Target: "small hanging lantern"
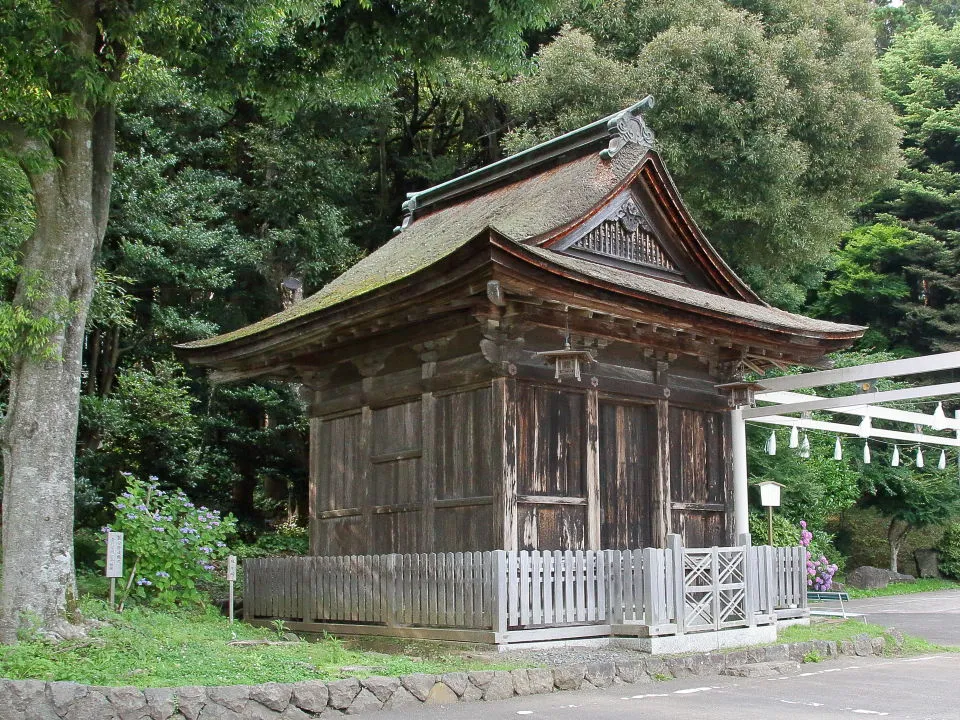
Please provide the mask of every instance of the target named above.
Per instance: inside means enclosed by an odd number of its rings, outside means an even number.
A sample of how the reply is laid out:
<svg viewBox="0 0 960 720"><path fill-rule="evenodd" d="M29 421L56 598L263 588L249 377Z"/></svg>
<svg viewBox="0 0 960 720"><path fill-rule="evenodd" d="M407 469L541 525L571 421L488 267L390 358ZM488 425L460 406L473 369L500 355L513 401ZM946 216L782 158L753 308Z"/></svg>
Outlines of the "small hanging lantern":
<svg viewBox="0 0 960 720"><path fill-rule="evenodd" d="M871 464L871 455L868 441L865 441L864 445L863 454L863 460L864 464Z"/></svg>
<svg viewBox="0 0 960 720"><path fill-rule="evenodd" d="M802 443L800 449L800 457L807 459L810 458L810 445L808 435L804 432Z"/></svg>
<svg viewBox="0 0 960 720"><path fill-rule="evenodd" d="M791 429L789 444L790 449L795 449L799 447L799 433L797 425L793 425Z"/></svg>
<svg viewBox="0 0 960 720"><path fill-rule="evenodd" d="M842 448L841 441L838 435L835 442L834 453L834 460L838 461L842 460Z"/></svg>
<svg viewBox="0 0 960 720"><path fill-rule="evenodd" d="M943 430L945 426L946 417L942 406L942 402L938 402L937 406L933 414L931 422L931 427L935 430Z"/></svg>
<svg viewBox="0 0 960 720"><path fill-rule="evenodd" d="M777 449L777 445L776 434L773 430L766 442L765 449L766 453L772 456L776 455Z"/></svg>
<svg viewBox="0 0 960 720"><path fill-rule="evenodd" d="M945 450L942 449L937 468L942 470L946 468L946 459Z"/></svg>
<svg viewBox="0 0 960 720"><path fill-rule="evenodd" d="M594 355L590 351L573 349L568 334L564 343L564 348L560 350L540 352L536 353L537 357L543 358L548 362L553 362L555 367L555 377L558 383L566 379L572 379L581 382L581 368L595 361Z"/></svg>
<svg viewBox="0 0 960 720"><path fill-rule="evenodd" d="M858 435L862 438L869 438L872 430L872 424L871 419L869 415L865 415L859 426L858 431Z"/></svg>
<svg viewBox="0 0 960 720"><path fill-rule="evenodd" d="M916 461L916 468L924 468L924 459L922 451L922 448L918 446L917 450Z"/></svg>
<svg viewBox="0 0 960 720"><path fill-rule="evenodd" d="M891 462L892 467L899 467L901 462L899 449L897 445L894 445L894 447Z"/></svg>

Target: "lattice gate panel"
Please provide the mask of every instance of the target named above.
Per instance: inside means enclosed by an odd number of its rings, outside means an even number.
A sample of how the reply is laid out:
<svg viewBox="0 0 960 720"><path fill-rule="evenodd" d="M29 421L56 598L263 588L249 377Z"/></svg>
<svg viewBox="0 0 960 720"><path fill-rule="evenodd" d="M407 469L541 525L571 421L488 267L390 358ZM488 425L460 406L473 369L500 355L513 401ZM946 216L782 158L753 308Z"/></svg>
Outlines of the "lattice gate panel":
<svg viewBox="0 0 960 720"><path fill-rule="evenodd" d="M683 581L684 609L683 630L687 632L708 631L734 627L748 626L749 622L746 599L746 553L743 547L716 547L707 549L683 549Z"/></svg>

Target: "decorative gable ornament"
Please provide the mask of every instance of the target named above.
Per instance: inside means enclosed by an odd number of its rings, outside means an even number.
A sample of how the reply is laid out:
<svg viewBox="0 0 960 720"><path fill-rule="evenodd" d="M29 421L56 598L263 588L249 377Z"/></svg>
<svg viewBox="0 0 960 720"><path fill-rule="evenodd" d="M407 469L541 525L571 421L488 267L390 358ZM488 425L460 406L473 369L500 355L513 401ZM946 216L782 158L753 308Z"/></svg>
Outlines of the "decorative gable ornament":
<svg viewBox="0 0 960 720"><path fill-rule="evenodd" d="M607 128L611 135L608 147L600 152L600 157L605 160L610 160L624 147L629 143L633 143L649 149L653 148L655 137L653 131L645 122L640 113L640 109L650 109L654 107L654 100L652 96L648 96L644 100L610 119L607 124Z"/></svg>
<svg viewBox="0 0 960 720"><path fill-rule="evenodd" d="M636 200L630 195L613 214L573 243L568 248L608 258L633 265L654 267L674 273L678 272L676 265L670 258L656 236L653 226Z"/></svg>

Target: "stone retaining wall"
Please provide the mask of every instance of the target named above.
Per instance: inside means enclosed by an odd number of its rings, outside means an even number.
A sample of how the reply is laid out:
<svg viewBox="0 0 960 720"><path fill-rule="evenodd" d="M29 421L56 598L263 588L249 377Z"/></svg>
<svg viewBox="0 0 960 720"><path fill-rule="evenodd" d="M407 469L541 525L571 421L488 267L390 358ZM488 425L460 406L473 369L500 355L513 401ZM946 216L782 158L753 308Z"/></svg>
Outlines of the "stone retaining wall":
<svg viewBox="0 0 960 720"><path fill-rule="evenodd" d="M450 704L463 701L492 700L565 690L581 690L606 687L616 683L648 683L655 680L719 673L744 676L749 666L760 671L764 662L778 669L787 661L800 662L812 652L825 659L845 655L882 654L885 639L861 635L848 642L814 641L666 658L640 656L635 660L504 671L453 672L441 675L419 674L396 677L349 678L330 682L308 681L290 684L269 683L255 686L187 687L139 690L133 687L93 687L67 682L47 682L35 680L0 680L0 720L264 720L276 718L291 720L354 714L417 705L421 703Z"/></svg>

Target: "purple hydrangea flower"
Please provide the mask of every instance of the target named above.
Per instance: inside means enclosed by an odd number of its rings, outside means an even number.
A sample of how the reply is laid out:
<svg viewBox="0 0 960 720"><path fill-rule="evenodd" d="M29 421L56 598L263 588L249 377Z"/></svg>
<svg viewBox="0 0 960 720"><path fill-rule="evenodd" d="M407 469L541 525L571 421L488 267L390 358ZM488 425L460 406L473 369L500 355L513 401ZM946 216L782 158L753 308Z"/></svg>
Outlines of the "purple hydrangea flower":
<svg viewBox="0 0 960 720"><path fill-rule="evenodd" d="M156 572L156 576L158 577L165 578L169 578L170 574L166 572L161 570Z"/></svg>
<svg viewBox="0 0 960 720"><path fill-rule="evenodd" d="M140 586L151 586L152 582L149 580L145 578L141 578L137 580L137 585Z"/></svg>

